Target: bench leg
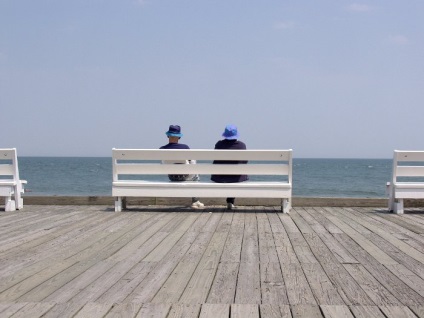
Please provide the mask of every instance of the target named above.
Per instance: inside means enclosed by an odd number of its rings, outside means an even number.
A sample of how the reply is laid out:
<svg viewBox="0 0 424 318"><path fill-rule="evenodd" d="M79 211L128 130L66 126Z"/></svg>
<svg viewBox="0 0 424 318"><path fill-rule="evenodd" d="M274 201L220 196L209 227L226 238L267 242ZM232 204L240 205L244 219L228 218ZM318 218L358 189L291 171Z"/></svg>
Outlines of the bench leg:
<svg viewBox="0 0 424 318"><path fill-rule="evenodd" d="M15 211L16 209L16 207L15 200L11 200L13 199L10 197L6 197L5 200L5 210L6 212Z"/></svg>
<svg viewBox="0 0 424 318"><path fill-rule="evenodd" d="M393 187L390 182L387 182L386 187L386 195L388 195L388 208L389 212L394 211L395 207L394 206L394 198Z"/></svg>
<svg viewBox="0 0 424 318"><path fill-rule="evenodd" d="M115 200L115 212L121 212L122 210L122 199L121 197L117 197Z"/></svg>
<svg viewBox="0 0 424 318"><path fill-rule="evenodd" d="M21 193L17 192L15 192L15 199L16 205L16 209L19 210L23 208L23 198L21 197Z"/></svg>
<svg viewBox="0 0 424 318"><path fill-rule="evenodd" d="M282 212L285 213L289 213L291 208L291 200L286 198L287 199L282 199L281 208Z"/></svg>
<svg viewBox="0 0 424 318"><path fill-rule="evenodd" d="M123 210L127 209L127 198L126 197L122 197L122 208Z"/></svg>
<svg viewBox="0 0 424 318"><path fill-rule="evenodd" d="M403 199L398 199L398 201L394 202L394 212L398 214L403 214L404 212L404 208Z"/></svg>

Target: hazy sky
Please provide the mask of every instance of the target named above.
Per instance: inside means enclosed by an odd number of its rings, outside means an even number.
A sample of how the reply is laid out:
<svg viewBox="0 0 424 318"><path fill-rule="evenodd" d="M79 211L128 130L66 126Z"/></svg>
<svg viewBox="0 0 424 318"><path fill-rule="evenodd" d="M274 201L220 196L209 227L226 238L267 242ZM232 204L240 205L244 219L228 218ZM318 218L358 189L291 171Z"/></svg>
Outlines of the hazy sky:
<svg viewBox="0 0 424 318"><path fill-rule="evenodd" d="M20 156L111 156L111 148L157 148L167 142L165 132L170 124L181 124L184 136L181 141L193 148L212 148L227 124L236 124L248 149L294 149L294 157L336 157L391 158L394 149L424 150L424 0L385 0L356 2L339 0L301 1L287 0L243 1L173 0L0 0L0 147L16 147Z"/></svg>

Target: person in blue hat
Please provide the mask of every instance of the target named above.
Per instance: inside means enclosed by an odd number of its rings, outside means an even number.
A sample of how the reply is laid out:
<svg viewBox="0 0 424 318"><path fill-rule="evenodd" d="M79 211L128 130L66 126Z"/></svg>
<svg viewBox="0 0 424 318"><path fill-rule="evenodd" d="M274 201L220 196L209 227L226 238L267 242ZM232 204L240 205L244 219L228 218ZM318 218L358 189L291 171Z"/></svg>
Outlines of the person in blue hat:
<svg viewBox="0 0 424 318"><path fill-rule="evenodd" d="M190 149L188 145L179 143L180 138L184 135L181 132L181 127L178 125L170 125L168 130L165 134L167 135L169 143L159 148L162 149ZM199 181L199 175L168 175L170 181L182 182L183 181ZM196 197L193 197L191 207L197 209L204 208L204 204ZM167 161L167 163L174 163L178 164L185 163L183 164L196 163L194 162L187 162L175 161L171 162Z"/></svg>
<svg viewBox="0 0 424 318"><path fill-rule="evenodd" d="M239 135L238 130L235 125L227 125L222 135L225 139L218 141L215 145L215 149L247 150L246 144L239 140L238 141ZM218 183L231 183L242 182L248 180L248 175L212 175L211 180ZM246 164L248 161L230 161L216 160L212 163L217 164ZM231 210L235 208L235 198L226 198L227 205L227 209Z"/></svg>

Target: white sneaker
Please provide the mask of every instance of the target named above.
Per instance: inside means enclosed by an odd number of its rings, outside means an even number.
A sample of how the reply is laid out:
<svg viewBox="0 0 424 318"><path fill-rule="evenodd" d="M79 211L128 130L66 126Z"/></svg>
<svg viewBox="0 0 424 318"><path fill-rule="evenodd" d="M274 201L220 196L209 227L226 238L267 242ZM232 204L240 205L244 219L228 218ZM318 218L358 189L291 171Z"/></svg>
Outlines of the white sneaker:
<svg viewBox="0 0 424 318"><path fill-rule="evenodd" d="M236 206L232 203L227 203L227 209L229 210L233 210L235 207Z"/></svg>
<svg viewBox="0 0 424 318"><path fill-rule="evenodd" d="M191 206L192 208L197 209L202 209L204 208L204 204L199 201L195 201L197 202L193 202Z"/></svg>

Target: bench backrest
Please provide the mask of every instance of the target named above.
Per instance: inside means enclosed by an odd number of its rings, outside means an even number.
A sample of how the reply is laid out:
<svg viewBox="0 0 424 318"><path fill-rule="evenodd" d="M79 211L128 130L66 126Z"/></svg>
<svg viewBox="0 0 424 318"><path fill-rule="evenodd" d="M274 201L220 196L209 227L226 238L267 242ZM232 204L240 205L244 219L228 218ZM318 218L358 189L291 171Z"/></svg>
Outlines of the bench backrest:
<svg viewBox="0 0 424 318"><path fill-rule="evenodd" d="M169 149L112 149L113 167L113 181L119 181L119 175L157 175L180 174L221 174L238 175L242 174L253 175L274 175L287 176L288 182L292 185L292 150L225 150ZM174 160L196 160L198 164L167 164L161 163ZM248 161L248 164L212 164L212 160L235 161Z"/></svg>
<svg viewBox="0 0 424 318"><path fill-rule="evenodd" d="M394 150L393 164L392 181L393 183L397 182L399 177L407 177L424 178L424 151L404 151Z"/></svg>
<svg viewBox="0 0 424 318"><path fill-rule="evenodd" d="M17 153L15 148L10 148L8 149L0 149L0 178L5 179L10 179L16 181L20 180L19 179L19 173L17 157Z"/></svg>

